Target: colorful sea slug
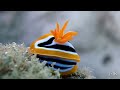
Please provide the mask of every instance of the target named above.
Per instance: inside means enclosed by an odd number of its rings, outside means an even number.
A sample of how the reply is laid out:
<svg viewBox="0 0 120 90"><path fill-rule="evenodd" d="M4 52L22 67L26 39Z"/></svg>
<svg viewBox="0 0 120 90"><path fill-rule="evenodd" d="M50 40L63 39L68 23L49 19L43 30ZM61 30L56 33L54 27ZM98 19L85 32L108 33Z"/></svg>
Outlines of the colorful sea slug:
<svg viewBox="0 0 120 90"><path fill-rule="evenodd" d="M29 53L36 54L37 56L37 58L39 58L41 62L45 60L46 61L47 61L46 67L47 66L51 66L52 63L55 62L54 68L52 69L56 70L59 69L59 70L62 76L63 75L69 75L75 73L77 71L78 67L77 63L80 62L80 56L76 53L75 49L71 43L68 41L72 40L73 36L77 35L77 32L70 31L65 34L64 32L68 23L68 22L67 20L61 29L60 28L60 27L58 23L56 24L56 28L55 30L51 30L51 32L40 37L36 40L31 43L29 51L31 52Z"/></svg>

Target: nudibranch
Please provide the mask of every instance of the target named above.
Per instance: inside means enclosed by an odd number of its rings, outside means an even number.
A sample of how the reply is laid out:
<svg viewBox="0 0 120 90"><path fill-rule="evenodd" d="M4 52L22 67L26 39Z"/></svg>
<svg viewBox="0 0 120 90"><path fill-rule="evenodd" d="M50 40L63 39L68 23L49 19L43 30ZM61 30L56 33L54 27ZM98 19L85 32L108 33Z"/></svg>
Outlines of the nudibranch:
<svg viewBox="0 0 120 90"><path fill-rule="evenodd" d="M72 74L76 72L78 68L78 62L80 62L80 57L75 50L75 49L71 43L68 41L72 40L73 36L77 35L77 32L70 31L65 34L64 32L67 26L68 22L67 20L61 29L60 28L60 27L58 23L56 24L56 28L55 30L51 30L50 33L44 35L40 37L36 40L31 43L29 51L31 52L29 53L36 54L37 56L37 58L39 58L41 62L45 60L46 62L47 60L46 66L51 66L52 63L55 62L55 66L54 64L53 68L55 70L59 69L59 71L61 74L62 75L68 75Z"/></svg>

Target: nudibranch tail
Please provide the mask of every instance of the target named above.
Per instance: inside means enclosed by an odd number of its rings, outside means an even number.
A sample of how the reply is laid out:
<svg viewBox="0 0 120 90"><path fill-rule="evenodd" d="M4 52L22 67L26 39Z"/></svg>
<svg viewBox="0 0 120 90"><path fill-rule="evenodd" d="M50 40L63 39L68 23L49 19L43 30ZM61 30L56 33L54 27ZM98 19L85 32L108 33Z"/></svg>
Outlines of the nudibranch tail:
<svg viewBox="0 0 120 90"><path fill-rule="evenodd" d="M64 32L68 24L68 22L67 20L60 31L60 27L58 23L56 24L56 28L53 32L53 30L51 30L51 34L55 37L55 42L57 42L63 44L70 40L72 40L72 37L78 34L76 33L78 32L70 31L68 33L64 34Z"/></svg>

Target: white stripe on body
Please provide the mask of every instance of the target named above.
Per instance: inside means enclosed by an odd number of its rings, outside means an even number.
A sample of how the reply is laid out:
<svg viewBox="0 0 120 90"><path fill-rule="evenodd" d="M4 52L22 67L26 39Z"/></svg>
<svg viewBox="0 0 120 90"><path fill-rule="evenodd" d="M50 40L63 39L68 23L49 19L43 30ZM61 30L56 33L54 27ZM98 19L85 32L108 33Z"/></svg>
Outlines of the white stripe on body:
<svg viewBox="0 0 120 90"><path fill-rule="evenodd" d="M67 53L77 55L77 53L75 52L66 51L57 49L50 48L40 47L37 45L44 42L46 42L51 38L54 36L48 36L47 38L40 40L35 43L35 48L49 50L54 51L58 51ZM63 45L69 46L73 48L74 48L71 43L67 42ZM53 41L51 44L45 46L49 46L57 44L57 43Z"/></svg>
<svg viewBox="0 0 120 90"><path fill-rule="evenodd" d="M68 68L69 66L69 68L75 66L73 65L68 65L62 64L55 62L55 65L57 66L64 67ZM53 64L54 62L50 61L47 61L48 64ZM44 61L46 60L39 60L43 62Z"/></svg>

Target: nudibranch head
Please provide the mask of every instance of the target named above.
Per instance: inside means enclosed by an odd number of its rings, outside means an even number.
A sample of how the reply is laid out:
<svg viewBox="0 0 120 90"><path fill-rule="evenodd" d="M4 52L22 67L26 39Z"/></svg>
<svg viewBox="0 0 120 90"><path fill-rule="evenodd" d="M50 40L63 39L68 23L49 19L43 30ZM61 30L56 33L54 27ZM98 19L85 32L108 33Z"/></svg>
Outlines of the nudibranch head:
<svg viewBox="0 0 120 90"><path fill-rule="evenodd" d="M65 34L64 33L65 30L68 23L68 20L63 26L61 30L60 29L58 22L56 25L57 26L55 30L51 30L51 33L47 34L44 35L40 37L36 40L31 43L29 51L31 52L29 53L36 54L37 56L37 58L39 58L41 62L45 60L46 62L47 60L47 66L52 66L50 65L54 62L56 62L56 64L55 64L53 69L55 70L59 69L59 70L62 76L63 75L68 75L76 72L78 68L77 63L80 62L80 56L76 53L75 49L71 43L68 41L71 40L73 36L77 35L77 32L74 32L72 31Z"/></svg>

